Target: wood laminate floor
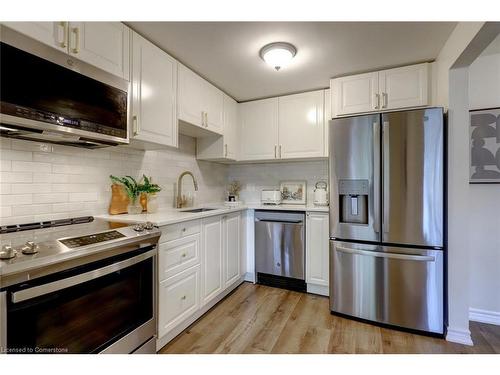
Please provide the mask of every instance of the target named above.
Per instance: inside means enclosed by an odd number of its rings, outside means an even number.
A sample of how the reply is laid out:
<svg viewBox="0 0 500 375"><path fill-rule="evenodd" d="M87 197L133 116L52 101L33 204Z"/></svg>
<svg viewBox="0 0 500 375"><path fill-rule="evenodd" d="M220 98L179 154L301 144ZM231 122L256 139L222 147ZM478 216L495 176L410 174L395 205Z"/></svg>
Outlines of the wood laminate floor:
<svg viewBox="0 0 500 375"><path fill-rule="evenodd" d="M185 353L318 353L453 353L500 353L500 326L471 322L470 326L474 343L473 347L451 343L441 339L428 337L375 326L336 316L329 314L328 298L309 294L301 293L248 283L244 283L232 293L163 348L160 353L180 354Z"/></svg>

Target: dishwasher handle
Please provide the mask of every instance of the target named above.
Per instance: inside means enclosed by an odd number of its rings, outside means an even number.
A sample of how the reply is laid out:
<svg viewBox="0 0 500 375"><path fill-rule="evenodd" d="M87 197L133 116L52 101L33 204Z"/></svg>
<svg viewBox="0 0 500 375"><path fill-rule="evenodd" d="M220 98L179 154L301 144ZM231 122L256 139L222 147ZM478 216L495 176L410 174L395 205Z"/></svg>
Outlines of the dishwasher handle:
<svg viewBox="0 0 500 375"><path fill-rule="evenodd" d="M266 223L266 222L270 223L295 224L303 224L304 221L302 220L284 220L262 219L255 219L255 222L262 222Z"/></svg>

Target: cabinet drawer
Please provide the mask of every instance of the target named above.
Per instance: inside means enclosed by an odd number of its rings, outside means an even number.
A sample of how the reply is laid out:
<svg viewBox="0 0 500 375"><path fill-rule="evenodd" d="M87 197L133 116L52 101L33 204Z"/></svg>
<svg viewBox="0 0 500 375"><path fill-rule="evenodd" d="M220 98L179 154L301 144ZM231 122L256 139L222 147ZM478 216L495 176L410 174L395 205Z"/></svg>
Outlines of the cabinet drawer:
<svg viewBox="0 0 500 375"><path fill-rule="evenodd" d="M175 327L185 319L196 312L199 307L199 295L200 273L199 266L194 266L175 276L163 281L159 285L159 306L158 329L159 337L162 337Z"/></svg>
<svg viewBox="0 0 500 375"><path fill-rule="evenodd" d="M174 240L192 235L198 233L200 233L201 229L201 224L200 220L195 220L193 221L183 222L181 223L169 225L161 227L162 234L160 240L160 244L165 242Z"/></svg>
<svg viewBox="0 0 500 375"><path fill-rule="evenodd" d="M200 234L195 234L186 237L160 244L158 257L159 261L159 280L161 281L177 274L182 271L199 263L200 257Z"/></svg>

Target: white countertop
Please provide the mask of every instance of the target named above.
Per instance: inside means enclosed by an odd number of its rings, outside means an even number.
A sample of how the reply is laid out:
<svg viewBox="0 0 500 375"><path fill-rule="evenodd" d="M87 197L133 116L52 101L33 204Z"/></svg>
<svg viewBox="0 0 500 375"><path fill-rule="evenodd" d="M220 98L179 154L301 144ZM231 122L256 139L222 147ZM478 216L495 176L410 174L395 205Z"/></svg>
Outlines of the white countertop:
<svg viewBox="0 0 500 375"><path fill-rule="evenodd" d="M148 221L158 226L162 226L187 221L239 211L250 209L277 210L313 212L329 212L329 206L323 207L300 205L264 205L258 203L254 204L247 204L236 207L227 207L222 204L216 205L203 205L199 207L214 208L213 210L196 213L182 212L184 211L197 208L195 207L165 210L150 214L144 213L132 215L128 214L110 215L108 214L96 216L96 217L112 221L127 223L142 223Z"/></svg>

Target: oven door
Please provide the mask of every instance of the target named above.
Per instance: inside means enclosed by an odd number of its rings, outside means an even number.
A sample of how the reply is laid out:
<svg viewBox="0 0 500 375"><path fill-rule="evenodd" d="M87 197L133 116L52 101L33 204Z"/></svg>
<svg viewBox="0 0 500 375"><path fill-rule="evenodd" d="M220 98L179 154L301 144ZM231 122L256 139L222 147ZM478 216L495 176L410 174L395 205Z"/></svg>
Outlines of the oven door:
<svg viewBox="0 0 500 375"><path fill-rule="evenodd" d="M8 288L6 296L7 312L7 349L9 353L90 353L109 352L130 353L152 338L155 334L154 303L154 264L156 251L155 247L151 246L126 254L82 266Z"/></svg>

